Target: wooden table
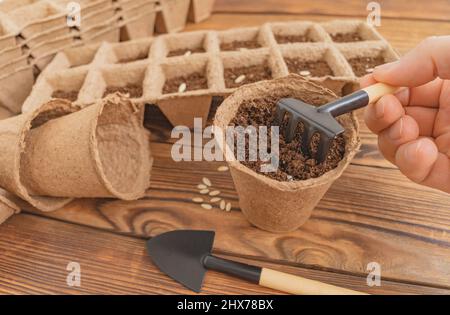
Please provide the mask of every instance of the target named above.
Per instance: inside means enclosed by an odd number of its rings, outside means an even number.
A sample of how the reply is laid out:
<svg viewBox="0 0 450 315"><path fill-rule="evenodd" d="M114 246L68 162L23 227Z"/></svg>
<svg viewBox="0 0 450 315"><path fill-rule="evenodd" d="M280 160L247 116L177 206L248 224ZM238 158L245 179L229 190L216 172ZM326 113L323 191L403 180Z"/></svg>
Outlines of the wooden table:
<svg viewBox="0 0 450 315"><path fill-rule="evenodd" d="M158 271L147 256L145 248L145 239L165 231L180 228L213 229L217 231L215 253L234 259L277 269L333 284L376 294L407 293L427 293L450 294L450 197L445 194L413 184L403 177L397 169L383 159L377 150L375 137L362 125L363 146L361 151L341 178L335 183L314 211L311 219L299 230L289 234L273 234L264 232L249 225L239 210L237 197L230 174L216 172L219 163L196 162L188 163L174 163L170 157L170 125L158 111L154 110L147 122L153 132L152 146L155 157L151 188L147 198L134 202L111 200L78 200L61 210L51 213L41 213L28 208L0 227L0 293L81 294L159 294L192 293ZM187 30L208 29L225 29L230 27L259 25L264 22L295 19L321 21L337 18L355 17L364 19L367 13L364 1L301 1L275 0L231 1L221 0L216 3L215 12L211 19L196 25L190 25ZM378 30L401 53L405 53L426 36L450 34L450 1L438 0L431 2L402 0L398 1L382 1L382 25ZM278 293L210 271L206 278L203 293L252 294ZM234 205L231 212L202 209L190 200L198 194L195 186L206 175ZM371 287L366 286L367 264L374 261L381 265L382 287ZM82 272L81 287L69 287L66 283L68 262L80 262Z"/></svg>

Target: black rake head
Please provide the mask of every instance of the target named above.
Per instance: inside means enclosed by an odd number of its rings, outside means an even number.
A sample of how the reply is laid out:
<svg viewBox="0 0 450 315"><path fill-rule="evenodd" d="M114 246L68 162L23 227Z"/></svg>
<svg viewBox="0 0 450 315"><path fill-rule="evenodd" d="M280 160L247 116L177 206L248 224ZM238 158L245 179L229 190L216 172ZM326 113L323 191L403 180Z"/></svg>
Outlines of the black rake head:
<svg viewBox="0 0 450 315"><path fill-rule="evenodd" d="M344 132L344 129L329 112L321 111L319 107L313 106L296 99L290 98L285 98L280 100L277 104L275 123L281 125L286 114L290 117L285 132L285 138L287 142L291 142L295 135L296 129L299 123L302 123L304 127L304 131L302 135L302 148L303 152L309 152L310 143L314 134L319 133L320 135L320 140L317 152L316 160L320 163L324 161L328 153L331 143L336 137Z"/></svg>

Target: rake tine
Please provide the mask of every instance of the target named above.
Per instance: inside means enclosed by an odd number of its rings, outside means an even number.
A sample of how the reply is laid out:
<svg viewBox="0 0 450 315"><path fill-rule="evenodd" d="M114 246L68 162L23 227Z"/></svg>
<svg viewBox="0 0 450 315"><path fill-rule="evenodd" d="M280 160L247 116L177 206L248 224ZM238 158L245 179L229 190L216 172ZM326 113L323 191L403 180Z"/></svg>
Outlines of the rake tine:
<svg viewBox="0 0 450 315"><path fill-rule="evenodd" d="M326 158L327 154L328 154L332 139L327 135L324 133L320 133L320 140L318 149L317 154L316 161L317 159L318 163L322 163Z"/></svg>
<svg viewBox="0 0 450 315"><path fill-rule="evenodd" d="M275 120L275 124L281 126L284 117L286 113L286 109L279 107L277 107L276 111Z"/></svg>
<svg viewBox="0 0 450 315"><path fill-rule="evenodd" d="M287 142L291 142L295 134L295 131L297 127L299 120L298 116L292 115L289 120L288 124L286 128L286 135L285 133L286 140Z"/></svg>

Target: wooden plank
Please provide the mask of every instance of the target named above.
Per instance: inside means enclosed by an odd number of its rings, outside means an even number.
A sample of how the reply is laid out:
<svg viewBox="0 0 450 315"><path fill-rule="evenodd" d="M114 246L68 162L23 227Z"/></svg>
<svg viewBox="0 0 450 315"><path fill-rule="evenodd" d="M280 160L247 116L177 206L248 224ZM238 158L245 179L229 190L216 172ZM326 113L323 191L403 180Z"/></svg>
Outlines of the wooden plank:
<svg viewBox="0 0 450 315"><path fill-rule="evenodd" d="M365 272L365 266L372 261L378 261L383 267L385 277L396 280L450 286L450 237L448 227L450 223L450 196L412 183L403 177L398 170L355 165L351 165L340 179L336 181L315 210L311 219L300 230L287 234L271 234L252 227L238 210L238 199L230 174L216 171L221 162L174 162L170 157L170 144L154 143L155 164L152 175L152 185L147 199L131 202L112 200L77 200L58 212L38 214L76 223L109 229L118 232L144 237L152 236L168 230L183 228L216 230L218 234L216 248L230 254L252 256L276 262L288 262L300 266L315 266L335 271L344 271L359 275ZM209 211L192 202L191 198L199 196L196 186L203 176L210 178L223 197L232 202L234 211L228 213L215 209Z"/></svg>
<svg viewBox="0 0 450 315"><path fill-rule="evenodd" d="M152 263L146 253L144 240L105 232L94 229L23 214L13 218L0 227L0 290L0 294L191 294L191 292L161 273ZM382 279L382 286L370 288L365 285L365 277L332 273L324 271L276 265L272 263L243 258L223 256L230 259L276 269L305 277L375 294L383 294L406 293L449 294L450 290L394 282ZM267 289L215 272L208 272L204 285L203 294L278 294L279 292ZM81 268L81 287L70 287L66 284L67 266L71 262L78 262Z"/></svg>
<svg viewBox="0 0 450 315"><path fill-rule="evenodd" d="M370 1L350 0L322 0L320 1L284 0L217 0L214 9L215 13L234 13L238 12L245 13L262 13L271 14L278 13L307 14L360 17L364 18L368 15L367 4ZM387 18L429 20L439 20L448 21L450 14L450 2L447 0L433 0L432 4L426 1L420 0L381 0L376 2L380 4L382 19Z"/></svg>
<svg viewBox="0 0 450 315"><path fill-rule="evenodd" d="M402 54L413 48L423 39L429 36L448 35L450 32L450 22L448 19L449 14L447 12L447 22L433 21L409 20L398 20L384 19L381 26L376 29L387 39L395 49ZM338 16L323 16L311 14L299 15L275 14L268 15L264 14L224 14L215 14L209 19L201 23L188 25L185 31L205 29L214 29L218 30L232 28L237 26L242 27L247 27L259 25L266 22L299 20L320 21L328 21L332 19L338 18ZM427 7L432 7L428 3Z"/></svg>

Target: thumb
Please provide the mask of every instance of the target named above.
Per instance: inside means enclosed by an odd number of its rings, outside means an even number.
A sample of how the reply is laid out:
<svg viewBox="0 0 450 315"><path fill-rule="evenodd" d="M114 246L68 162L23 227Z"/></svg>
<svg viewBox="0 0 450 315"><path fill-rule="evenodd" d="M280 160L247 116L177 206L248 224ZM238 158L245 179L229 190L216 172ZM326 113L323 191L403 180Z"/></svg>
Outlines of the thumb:
<svg viewBox="0 0 450 315"><path fill-rule="evenodd" d="M435 36L426 39L399 60L394 62L382 65L374 69L373 76L377 81L397 86L402 86L413 87L422 85L434 79L438 76L443 79L450 79L450 58L448 53L450 50L450 36Z"/></svg>

